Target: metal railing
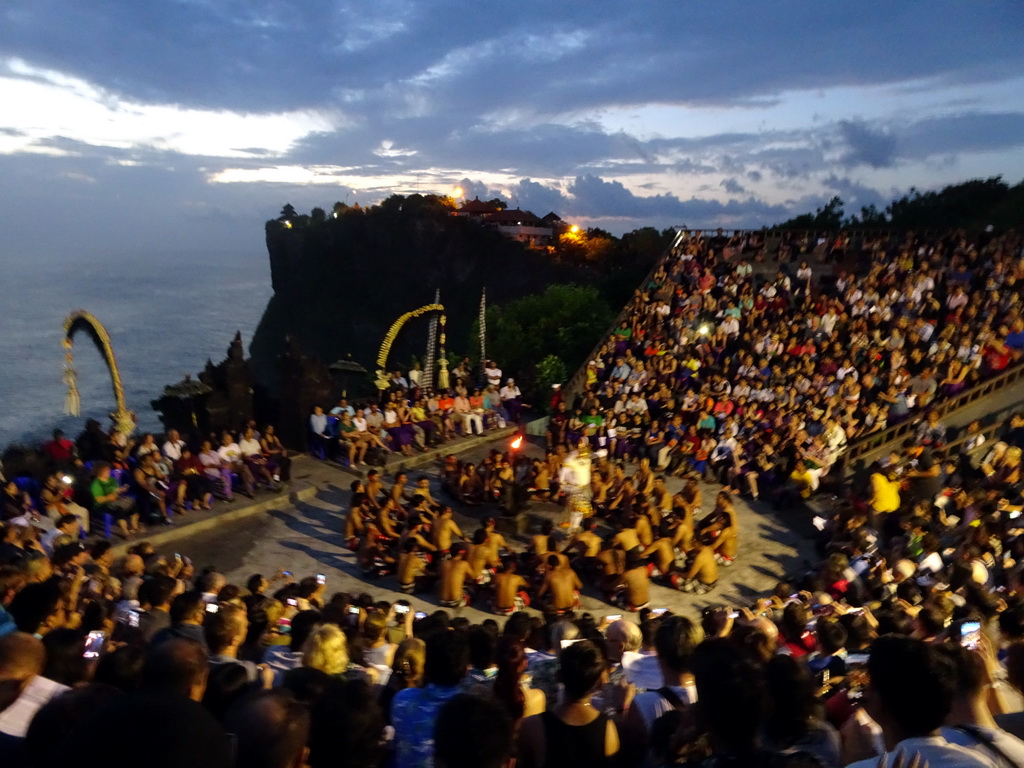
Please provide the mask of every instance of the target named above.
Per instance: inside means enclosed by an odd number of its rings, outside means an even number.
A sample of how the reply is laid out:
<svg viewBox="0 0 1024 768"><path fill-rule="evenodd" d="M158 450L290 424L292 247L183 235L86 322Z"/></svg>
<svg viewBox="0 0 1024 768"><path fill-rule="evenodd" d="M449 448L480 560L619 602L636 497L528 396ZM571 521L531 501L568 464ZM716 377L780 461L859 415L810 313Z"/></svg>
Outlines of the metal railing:
<svg viewBox="0 0 1024 768"><path fill-rule="evenodd" d="M988 378L952 397L934 401L922 413L929 411L937 411L941 419L951 415L994 393L1006 388L1024 378L1024 361L1008 368L996 375ZM877 454L891 447L915 432L919 423L919 418L909 418L904 421L887 428L852 441L843 455L848 467L870 454Z"/></svg>

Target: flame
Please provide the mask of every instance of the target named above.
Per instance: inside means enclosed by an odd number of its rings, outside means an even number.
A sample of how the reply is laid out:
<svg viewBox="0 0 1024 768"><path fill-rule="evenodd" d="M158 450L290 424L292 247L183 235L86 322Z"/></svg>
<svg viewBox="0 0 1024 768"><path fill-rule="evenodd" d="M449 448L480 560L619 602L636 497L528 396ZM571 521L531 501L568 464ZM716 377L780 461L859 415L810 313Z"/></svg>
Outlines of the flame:
<svg viewBox="0 0 1024 768"><path fill-rule="evenodd" d="M511 442L510 446L511 450L517 450L521 447L523 439L522 436L519 436Z"/></svg>

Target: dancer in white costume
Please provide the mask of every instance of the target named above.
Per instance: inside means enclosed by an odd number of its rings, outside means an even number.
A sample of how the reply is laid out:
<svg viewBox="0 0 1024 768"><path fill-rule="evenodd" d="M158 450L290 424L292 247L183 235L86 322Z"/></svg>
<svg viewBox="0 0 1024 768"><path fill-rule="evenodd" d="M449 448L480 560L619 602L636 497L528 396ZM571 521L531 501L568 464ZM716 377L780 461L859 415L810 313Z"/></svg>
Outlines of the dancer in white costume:
<svg viewBox="0 0 1024 768"><path fill-rule="evenodd" d="M563 462L559 475L559 482L567 497L566 509L567 519L561 523L561 527L568 527L570 533L577 531L584 517L593 514L591 486L591 452L585 437L580 441L578 449L571 452ZM598 456L606 455L604 450L596 452Z"/></svg>

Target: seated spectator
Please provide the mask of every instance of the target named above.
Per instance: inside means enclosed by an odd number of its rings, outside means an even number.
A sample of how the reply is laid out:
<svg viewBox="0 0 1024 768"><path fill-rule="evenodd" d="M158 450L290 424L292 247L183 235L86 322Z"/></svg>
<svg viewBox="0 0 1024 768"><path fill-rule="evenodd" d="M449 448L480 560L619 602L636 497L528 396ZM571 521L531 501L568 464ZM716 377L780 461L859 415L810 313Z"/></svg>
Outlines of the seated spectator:
<svg viewBox="0 0 1024 768"><path fill-rule="evenodd" d="M158 631L154 636L151 643L151 647L156 647L165 642L176 639L188 640L197 643L205 652L207 647L202 625L206 615L206 604L200 591L189 591L176 596L170 606L170 625L165 629Z"/></svg>
<svg viewBox="0 0 1024 768"><path fill-rule="evenodd" d="M291 459L286 449L278 436L273 425L267 425L260 439L261 450L271 464L277 468L277 474L274 478L275 482L290 482Z"/></svg>
<svg viewBox="0 0 1024 768"><path fill-rule="evenodd" d="M72 514L77 518L81 529L88 535L90 528L90 518L88 510L73 501L74 495L73 482L67 482L74 479L69 475L58 473L51 473L46 476L40 494L40 499L43 509L49 518L54 521L67 514Z"/></svg>
<svg viewBox="0 0 1024 768"><path fill-rule="evenodd" d="M100 462L94 466L94 478L90 487L93 503L93 514L99 517L108 514L113 518L123 537L127 539L134 533L140 533L139 516L134 499L126 495L129 487L120 485L118 481L111 476L111 466L105 462Z"/></svg>

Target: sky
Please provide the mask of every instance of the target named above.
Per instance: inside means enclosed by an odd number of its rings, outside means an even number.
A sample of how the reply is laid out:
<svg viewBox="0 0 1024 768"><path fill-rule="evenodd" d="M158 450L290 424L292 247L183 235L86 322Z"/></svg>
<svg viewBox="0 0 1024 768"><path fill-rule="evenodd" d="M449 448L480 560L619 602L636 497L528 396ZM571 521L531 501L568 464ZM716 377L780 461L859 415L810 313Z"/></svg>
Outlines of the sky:
<svg viewBox="0 0 1024 768"><path fill-rule="evenodd" d="M341 202L371 204L393 193L429 192L505 198L510 204L619 233L640 226L762 226L811 209L838 194L852 213L868 203L882 204L907 191L999 174L1013 184L1024 178L1024 8L1020 0L875 2L641 1L570 0L495 4L424 0L5 0L0 11L0 255L55 261L130 253L169 259L262 251L262 223L290 201L300 212Z"/></svg>

